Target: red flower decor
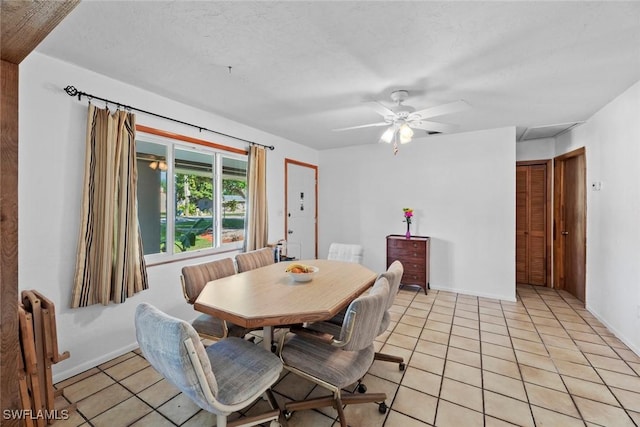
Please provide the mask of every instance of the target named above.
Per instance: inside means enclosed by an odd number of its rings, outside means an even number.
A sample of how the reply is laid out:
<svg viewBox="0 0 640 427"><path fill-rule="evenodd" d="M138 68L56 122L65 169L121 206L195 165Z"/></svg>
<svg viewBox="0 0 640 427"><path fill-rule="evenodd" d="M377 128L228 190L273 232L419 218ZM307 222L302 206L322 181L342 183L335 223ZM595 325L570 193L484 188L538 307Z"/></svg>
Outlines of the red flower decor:
<svg viewBox="0 0 640 427"><path fill-rule="evenodd" d="M411 220L413 215L413 209L409 208L403 208L403 209L405 220L408 224L411 224Z"/></svg>

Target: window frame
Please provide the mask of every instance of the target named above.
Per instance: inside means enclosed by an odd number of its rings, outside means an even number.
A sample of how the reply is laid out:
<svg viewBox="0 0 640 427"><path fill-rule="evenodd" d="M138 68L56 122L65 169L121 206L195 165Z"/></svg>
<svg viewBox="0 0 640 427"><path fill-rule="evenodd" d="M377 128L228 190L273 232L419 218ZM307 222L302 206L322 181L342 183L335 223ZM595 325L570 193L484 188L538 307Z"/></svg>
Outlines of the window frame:
<svg viewBox="0 0 640 427"><path fill-rule="evenodd" d="M222 168L224 158L242 160L247 163L247 173L246 177L248 181L248 151L232 147L228 147L215 143L151 128L144 126L136 125L136 141L142 141L165 146L166 150L167 177L166 182L166 242L175 241L176 197L175 174L175 167L176 149L198 152L213 156L213 190L214 214L213 229L215 246L182 252L176 252L175 245L166 245L167 251L144 255L147 265L155 265L179 261L194 258L242 250L246 238L245 234L242 240L226 243L222 243L223 195L222 181L223 177ZM248 219L246 207L245 209L244 220L246 232Z"/></svg>

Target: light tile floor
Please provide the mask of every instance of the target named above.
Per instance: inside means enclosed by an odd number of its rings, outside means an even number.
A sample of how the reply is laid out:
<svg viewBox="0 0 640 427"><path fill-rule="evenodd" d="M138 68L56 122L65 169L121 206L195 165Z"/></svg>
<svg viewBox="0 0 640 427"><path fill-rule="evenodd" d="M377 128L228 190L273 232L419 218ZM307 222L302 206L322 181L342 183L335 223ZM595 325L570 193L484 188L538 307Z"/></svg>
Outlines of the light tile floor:
<svg viewBox="0 0 640 427"><path fill-rule="evenodd" d="M351 427L486 426L640 426L640 359L569 294L545 288L517 286L517 303L431 290L427 296L413 288L402 288L392 308L393 321L388 330L376 343L377 349L405 357L406 371L399 371L396 364L376 361L364 379L369 392L385 391L390 410L382 416L374 403L348 406L345 411ZM138 352L133 351L56 385L64 390L64 399L77 404L77 409L68 420L55 422L57 427L76 426L213 426L216 418L199 409L154 371ZM324 394L324 389L285 372L273 389L279 402ZM337 413L332 407L320 410L295 412L288 422L289 426L334 426ZM265 410L266 402L259 399L246 413L253 414Z"/></svg>

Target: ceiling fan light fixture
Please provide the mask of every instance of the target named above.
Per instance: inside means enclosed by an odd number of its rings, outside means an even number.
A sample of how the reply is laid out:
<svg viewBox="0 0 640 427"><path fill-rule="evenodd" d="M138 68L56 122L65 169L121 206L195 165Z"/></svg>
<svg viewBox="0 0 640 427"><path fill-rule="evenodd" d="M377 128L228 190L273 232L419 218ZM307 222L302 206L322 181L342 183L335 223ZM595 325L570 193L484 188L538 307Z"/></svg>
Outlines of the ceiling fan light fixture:
<svg viewBox="0 0 640 427"><path fill-rule="evenodd" d="M405 123L399 129L400 143L403 144L407 143L411 141L414 134L413 130L409 127L409 125Z"/></svg>
<svg viewBox="0 0 640 427"><path fill-rule="evenodd" d="M388 143L388 144L392 142L393 138L394 138L395 130L393 126L391 126L385 130L380 139L383 142Z"/></svg>
<svg viewBox="0 0 640 427"><path fill-rule="evenodd" d="M393 154L397 154L399 145L411 142L414 135L414 129L426 130L427 135L453 132L457 126L429 120L428 119L466 110L471 107L465 100L460 100L418 110L411 106L402 104L409 96L408 90L396 90L391 93L391 98L396 106L388 107L379 101L371 101L367 103L382 117L383 121L337 129L334 131L341 131L372 127L387 127L378 141L393 144Z"/></svg>

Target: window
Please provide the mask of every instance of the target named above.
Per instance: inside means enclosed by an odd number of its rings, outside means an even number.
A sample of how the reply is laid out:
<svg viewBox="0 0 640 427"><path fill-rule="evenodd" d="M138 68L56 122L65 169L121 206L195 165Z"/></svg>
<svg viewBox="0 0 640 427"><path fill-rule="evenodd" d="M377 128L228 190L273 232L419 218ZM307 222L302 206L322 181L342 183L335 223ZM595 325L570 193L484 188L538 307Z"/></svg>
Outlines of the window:
<svg viewBox="0 0 640 427"><path fill-rule="evenodd" d="M237 249L243 244L246 213L247 156L230 153L203 146L185 143L179 140L138 133L137 139L138 195L139 220L145 257L152 261L174 256L179 257L197 251L214 251L219 248Z"/></svg>

